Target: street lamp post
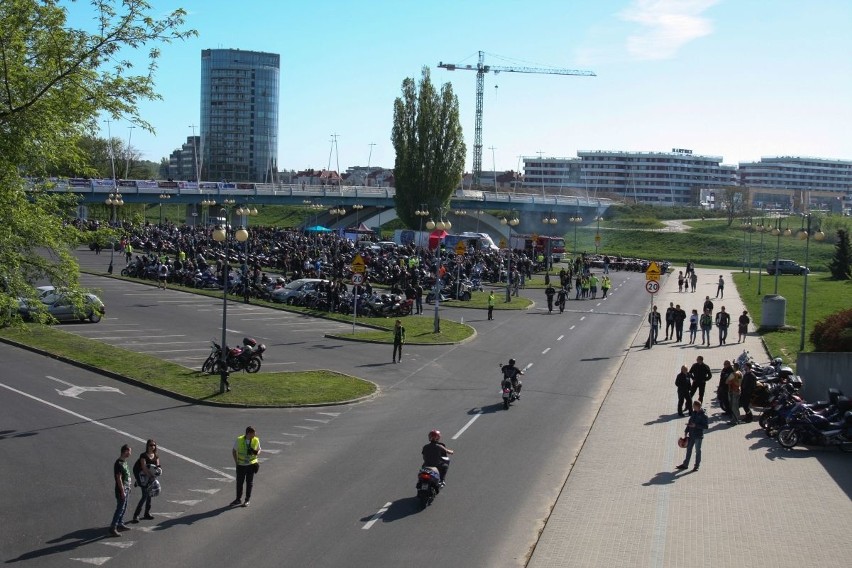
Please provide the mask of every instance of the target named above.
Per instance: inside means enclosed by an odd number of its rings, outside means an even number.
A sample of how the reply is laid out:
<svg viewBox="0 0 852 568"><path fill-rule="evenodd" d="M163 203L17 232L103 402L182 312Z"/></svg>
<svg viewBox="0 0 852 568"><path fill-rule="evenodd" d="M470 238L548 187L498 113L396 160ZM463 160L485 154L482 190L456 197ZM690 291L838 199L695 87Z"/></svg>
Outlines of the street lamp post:
<svg viewBox="0 0 852 568"><path fill-rule="evenodd" d="M786 228L782 232L781 227L781 217L779 212L776 227L773 231L773 235L777 237L776 253L775 260L775 279L774 294L778 295L779 274L780 244L780 238L782 234L785 236L789 236L793 233L789 228L789 218L787 218Z"/></svg>
<svg viewBox="0 0 852 568"><path fill-rule="evenodd" d="M803 281L803 288L802 315L800 330L800 339L799 352L803 351L805 346L805 332L807 312L807 299L808 281L809 269L803 273L804 283ZM810 213L807 213L807 229L803 229L799 234L799 240L806 240L805 257L805 267L808 268L809 256L809 244L811 237L811 229L812 217ZM819 229L813 236L814 240L821 241L825 238L824 233Z"/></svg>
<svg viewBox="0 0 852 568"><path fill-rule="evenodd" d="M762 215L760 225L758 226L758 230L761 234L760 247L759 259L758 274L758 280L757 295L761 295L762 291L762 277L763 267L764 239L765 235L768 229L765 224L765 220Z"/></svg>
<svg viewBox="0 0 852 568"><path fill-rule="evenodd" d="M105 201L105 204L111 206L110 217L110 226L117 222L117 207L120 207L124 205L123 197L120 193L116 192L114 193L110 193Z"/></svg>
<svg viewBox="0 0 852 568"><path fill-rule="evenodd" d="M228 379L229 372L227 362L227 354L228 350L226 342L227 338L226 334L227 328L227 307L228 283L230 270L229 265L229 257L231 233L226 225L217 227L213 232L213 239L217 242L224 243L225 249L225 259L223 267L223 300L222 323L222 335L219 368L220 379L219 392L221 395L230 390ZM245 242L249 235L247 230L242 227L234 232L234 237L239 242ZM226 222L229 216L227 208L222 208Z"/></svg>
<svg viewBox="0 0 852 568"><path fill-rule="evenodd" d="M334 260L332 263L333 272L332 270L332 277L337 275L336 271L337 259L338 258L340 237L339 235L335 235L335 249ZM346 210L342 206L338 206L329 210L329 213L336 216L335 223L339 223L340 217L346 214Z"/></svg>
<svg viewBox="0 0 852 568"><path fill-rule="evenodd" d="M433 333L440 333L440 325L439 306L442 282L441 278L442 258L440 252L440 244L436 248L436 253L438 261L435 274L436 276L435 283L433 288L434 304L434 316ZM427 229L431 231L437 228L443 228L443 222L439 220L437 223L430 218L426 225Z"/></svg>
<svg viewBox="0 0 852 568"><path fill-rule="evenodd" d="M576 260L577 254L577 227L583 220L579 213L578 209L576 216L572 216L569 220L574 226L573 254L574 260Z"/></svg>
<svg viewBox="0 0 852 568"><path fill-rule="evenodd" d="M244 303L250 304L250 284L251 280L249 275L250 269L249 262L250 243L248 239L244 241L244 262L242 267L243 289ZM251 207L247 204L236 209L236 214L241 217L242 226L247 230L249 217L258 215L258 211L255 207Z"/></svg>
<svg viewBox="0 0 852 568"><path fill-rule="evenodd" d="M360 211L365 207L361 204L357 203L355 203L352 207L356 214L356 224L355 222L356 229L360 226L359 217Z"/></svg>
<svg viewBox="0 0 852 568"><path fill-rule="evenodd" d="M500 222L503 225L507 225L508 230L507 263L507 271L506 294L505 303L511 303L512 266L512 260L513 252L511 239L512 237L512 228L518 226L520 222L516 215L513 215L514 212L510 212L509 218L503 217Z"/></svg>
<svg viewBox="0 0 852 568"><path fill-rule="evenodd" d="M163 224L163 202L171 198L171 195L164 192L158 196L160 201L159 204L159 223L161 227Z"/></svg>
<svg viewBox="0 0 852 568"><path fill-rule="evenodd" d="M552 243L551 239L546 239L546 248L544 252L545 256L545 267L548 272L552 269ZM545 225L555 225L559 222L552 210L549 215L545 215L542 221Z"/></svg>
<svg viewBox="0 0 852 568"><path fill-rule="evenodd" d="M415 215L419 217L419 225L420 225L417 238L415 240L415 244L417 248L420 252L421 262L422 260L422 233L424 218L430 215L426 204L421 202L420 208L415 211ZM434 222L432 222L433 226L434 229Z"/></svg>

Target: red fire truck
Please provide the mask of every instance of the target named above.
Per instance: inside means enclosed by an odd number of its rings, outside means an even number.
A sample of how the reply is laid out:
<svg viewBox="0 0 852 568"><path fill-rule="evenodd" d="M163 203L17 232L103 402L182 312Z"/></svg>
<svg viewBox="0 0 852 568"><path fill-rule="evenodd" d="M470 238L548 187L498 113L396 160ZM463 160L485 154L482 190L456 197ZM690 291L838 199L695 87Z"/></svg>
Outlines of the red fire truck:
<svg viewBox="0 0 852 568"><path fill-rule="evenodd" d="M545 255L550 254L553 262L560 262L565 253L565 243L563 237L540 235L532 234L534 235L512 235L510 245L513 250L524 250L535 259L540 254Z"/></svg>

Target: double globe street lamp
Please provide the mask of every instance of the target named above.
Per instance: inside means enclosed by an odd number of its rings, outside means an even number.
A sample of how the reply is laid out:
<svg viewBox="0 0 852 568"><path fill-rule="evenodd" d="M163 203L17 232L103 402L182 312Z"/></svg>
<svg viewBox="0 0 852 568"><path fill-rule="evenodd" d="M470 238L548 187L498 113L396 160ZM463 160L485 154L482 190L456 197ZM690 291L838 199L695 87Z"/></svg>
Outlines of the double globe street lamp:
<svg viewBox="0 0 852 568"><path fill-rule="evenodd" d="M225 259L223 267L223 300L222 323L222 333L219 368L220 380L219 393L222 394L229 390L227 356L228 349L226 344L227 314L227 304L229 277L230 272L229 263L230 248L232 235L227 226L219 225L213 232L213 240L219 243L224 243L225 251ZM241 227L233 232L233 236L238 242L243 243L248 240L249 234L245 228ZM228 215L228 211L224 207L221 211L224 215L227 223Z"/></svg>
<svg viewBox="0 0 852 568"><path fill-rule="evenodd" d="M520 221L517 216L510 212L509 218L503 217L500 221L501 225L508 226L507 267L506 295L505 302L507 303L511 302L512 267L512 259L513 253L512 240L512 228L519 226Z"/></svg>

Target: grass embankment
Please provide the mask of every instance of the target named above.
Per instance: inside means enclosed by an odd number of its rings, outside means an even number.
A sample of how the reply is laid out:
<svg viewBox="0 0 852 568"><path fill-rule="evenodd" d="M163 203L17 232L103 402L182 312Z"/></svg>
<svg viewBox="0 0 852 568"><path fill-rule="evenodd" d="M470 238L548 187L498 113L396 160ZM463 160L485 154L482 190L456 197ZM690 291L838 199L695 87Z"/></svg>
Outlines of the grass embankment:
<svg viewBox="0 0 852 568"><path fill-rule="evenodd" d="M794 365L799 352L803 303L804 277L786 275L778 277L778 293L786 299L786 323L789 329L774 331L759 331L773 357L777 356ZM808 277L807 313L804 351L814 351L814 346L810 339L810 335L816 322L831 314L848 308L852 303L852 281L832 281L827 274L813 274ZM734 273L734 281L754 323L759 326L761 319L763 295L775 294L775 278L763 273L761 279L756 271L752 271L751 280L746 273ZM757 293L759 279L761 294Z"/></svg>
<svg viewBox="0 0 852 568"><path fill-rule="evenodd" d="M763 233L763 242L761 255L761 233L742 231L737 221L730 228L724 220L688 221L690 231L683 233L630 230L601 230L602 241L598 251L604 254L672 261L683 266L690 259L701 265L708 265L733 267L751 264L753 268L761 264L765 266L776 254L780 246L779 258L790 258L804 265L805 248L804 242L792 236L775 237L768 233ZM822 242L811 239L808 263L813 270L825 272L836 247L827 240ZM594 241L595 227L578 229L578 251L594 251ZM569 232L566 236L566 246L570 245L573 234Z"/></svg>
<svg viewBox="0 0 852 568"><path fill-rule="evenodd" d="M325 370L264 373L235 373L230 376L231 391L219 395L219 376L205 374L162 360L70 334L49 326L28 325L21 328L0 328L0 337L31 346L46 352L129 378L134 381L192 399L218 404L230 404L252 406L288 406L332 404L348 401L372 394L376 389L374 384L352 376Z"/></svg>

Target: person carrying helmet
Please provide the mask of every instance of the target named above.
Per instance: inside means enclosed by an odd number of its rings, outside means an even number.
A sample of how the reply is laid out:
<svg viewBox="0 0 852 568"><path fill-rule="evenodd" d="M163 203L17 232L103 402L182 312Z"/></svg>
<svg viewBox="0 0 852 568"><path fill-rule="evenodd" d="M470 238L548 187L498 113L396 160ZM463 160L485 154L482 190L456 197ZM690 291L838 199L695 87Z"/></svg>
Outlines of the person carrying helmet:
<svg viewBox="0 0 852 568"><path fill-rule="evenodd" d="M515 359L509 359L508 364L500 367L503 374L503 381L509 381L513 390L514 390L518 399L520 399L520 395L522 384L518 377L525 374L524 372L515 366L516 362Z"/></svg>
<svg viewBox="0 0 852 568"><path fill-rule="evenodd" d="M441 442L441 431L434 429L428 433L429 443L423 446L422 451L423 463L422 467L433 467L437 469L439 473L441 485L444 485L449 463L448 459L444 459L453 454L453 450L447 448L445 444Z"/></svg>

